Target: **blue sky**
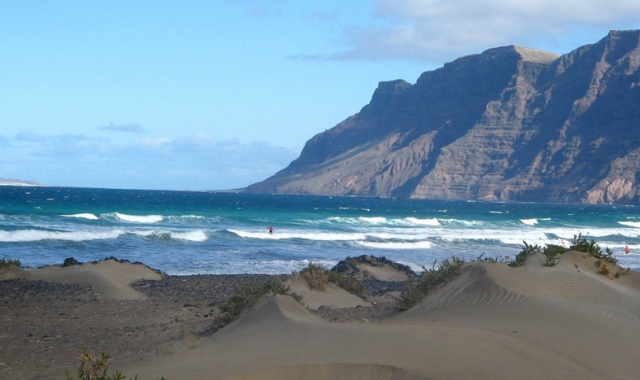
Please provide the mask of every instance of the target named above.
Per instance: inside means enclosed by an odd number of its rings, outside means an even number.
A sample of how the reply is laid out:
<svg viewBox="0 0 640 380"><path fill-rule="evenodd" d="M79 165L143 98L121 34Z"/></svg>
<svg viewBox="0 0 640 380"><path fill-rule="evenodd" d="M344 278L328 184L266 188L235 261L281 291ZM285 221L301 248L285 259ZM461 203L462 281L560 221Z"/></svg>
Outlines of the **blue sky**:
<svg viewBox="0 0 640 380"><path fill-rule="evenodd" d="M422 72L432 70L460 56L478 53L489 48L513 44L537 48L562 54L602 38L612 29L640 29L640 1L631 1L483 0L364 0L308 2L297 0L137 1L0 1L0 145L0 178L14 178L61 186L191 190L240 188L270 176L297 157L307 140L359 111L369 101L379 81L404 79L413 84Z"/></svg>

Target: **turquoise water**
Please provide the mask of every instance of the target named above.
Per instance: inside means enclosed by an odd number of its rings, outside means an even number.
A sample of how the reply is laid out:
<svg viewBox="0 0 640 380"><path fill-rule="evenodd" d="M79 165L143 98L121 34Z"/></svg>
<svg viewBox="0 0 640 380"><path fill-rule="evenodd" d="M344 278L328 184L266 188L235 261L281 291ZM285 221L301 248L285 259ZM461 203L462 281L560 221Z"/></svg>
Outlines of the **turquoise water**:
<svg viewBox="0 0 640 380"><path fill-rule="evenodd" d="M91 261L113 256L132 261L139 261L170 274L188 274L289 273L315 261L330 266L349 256L369 255L380 256L408 265L416 270L455 255L471 260L479 256L513 256L520 252L524 241L540 245L569 243L578 232L612 249L625 267L640 268L640 207L601 206L522 203L495 203L378 198L263 195L233 193L0 186L0 256L18 259L26 266L35 267L61 263L69 256L81 261ZM626 244L631 248L631 255L623 254ZM275 229L273 235L267 232L270 225Z"/></svg>

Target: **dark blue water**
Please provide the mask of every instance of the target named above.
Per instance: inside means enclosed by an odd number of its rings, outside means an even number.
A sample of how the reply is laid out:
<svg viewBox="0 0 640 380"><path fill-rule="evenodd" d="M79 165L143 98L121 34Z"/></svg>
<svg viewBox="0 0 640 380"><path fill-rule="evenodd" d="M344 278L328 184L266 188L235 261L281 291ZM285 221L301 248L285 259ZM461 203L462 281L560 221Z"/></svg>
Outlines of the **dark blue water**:
<svg viewBox="0 0 640 380"><path fill-rule="evenodd" d="M139 261L171 274L289 273L315 261L329 267L349 256L369 255L382 256L411 266L416 270L454 255L472 259L483 253L487 256L514 256L522 249L523 241L540 245L569 243L577 232L588 236L617 253L622 265L640 268L640 208L629 207L521 203L496 203L378 198L265 195L230 193L0 186L0 256L18 259L25 265L34 267L61 263L67 256L82 261L92 261L112 256L133 261ZM625 255L622 251L627 244L632 248L631 255ZM270 225L276 230L272 235L267 232Z"/></svg>

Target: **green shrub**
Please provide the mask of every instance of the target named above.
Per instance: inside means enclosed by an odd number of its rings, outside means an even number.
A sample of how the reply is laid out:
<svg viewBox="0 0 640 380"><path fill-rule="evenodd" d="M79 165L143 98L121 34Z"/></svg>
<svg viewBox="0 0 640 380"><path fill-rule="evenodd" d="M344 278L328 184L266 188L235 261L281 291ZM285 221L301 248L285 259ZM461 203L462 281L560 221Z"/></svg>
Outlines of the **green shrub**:
<svg viewBox="0 0 640 380"><path fill-rule="evenodd" d="M401 311L407 310L412 307L425 297L427 296L430 291L445 283L449 282L459 274L461 268L464 263L464 259L453 256L451 259L444 260L440 266L436 268L436 260L430 270L423 266L424 272L415 279L408 279L405 287L400 296L397 308Z"/></svg>
<svg viewBox="0 0 640 380"><path fill-rule="evenodd" d="M497 263L499 261L498 258L492 257L484 257L485 253L484 252L478 256L474 261L477 262L493 263Z"/></svg>
<svg viewBox="0 0 640 380"><path fill-rule="evenodd" d="M544 266L551 267L556 265L560 260L560 258L556 257L557 253L557 252L552 252L549 254L545 253L545 259L544 261L540 260Z"/></svg>
<svg viewBox="0 0 640 380"><path fill-rule="evenodd" d="M93 355L87 351L86 344L83 348L83 354L77 359L81 362L78 368L78 377L74 379L66 370L66 376L67 380L124 380L128 378L118 371L117 371L111 375L107 375L108 363L110 358L109 354L102 352L99 358ZM137 376L133 378L137 380Z"/></svg>
<svg viewBox="0 0 640 380"><path fill-rule="evenodd" d="M587 253L591 256L597 259L602 260L614 264L618 263L618 259L614 257L613 252L609 248L605 248L605 253L603 253L601 249L597 243L593 240L588 240L580 234L575 237L573 243L568 249Z"/></svg>
<svg viewBox="0 0 640 380"><path fill-rule="evenodd" d="M365 293L364 286L362 282L356 278L343 275L336 271L330 271L328 275L328 281L334 283L349 292L363 298L365 297Z"/></svg>
<svg viewBox="0 0 640 380"><path fill-rule="evenodd" d="M536 245L530 245L524 242L525 247L515 258L507 264L512 267L517 267L523 265L529 256L541 251L545 256L544 261L541 261L544 266L554 266L561 260L558 256L570 250L583 252L598 260L593 264L600 269L600 273L608 276L611 274L616 278L623 274L629 273L629 268L625 271L616 271L613 275L610 267L607 267L603 262L613 264L617 264L618 260L614 255L612 250L607 247L603 253L600 247L593 239L589 240L581 234L574 236L573 242L568 249L562 246L556 245L547 245L543 251Z"/></svg>
<svg viewBox="0 0 640 380"><path fill-rule="evenodd" d="M287 295L292 297L298 302L302 304L303 297L294 293L290 293L290 287L286 286L280 281L273 280L261 286L253 285L247 285L238 290L235 294L218 306L221 313L217 321L218 327L221 327L229 323L239 316L244 310L252 306L262 297L271 292L274 294Z"/></svg>
<svg viewBox="0 0 640 380"><path fill-rule="evenodd" d="M519 267L525 264L528 257L536 253L542 251L538 245L529 245L525 240L523 242L525 246L523 250L519 254L515 256L515 258L508 263L509 266L514 267Z"/></svg>
<svg viewBox="0 0 640 380"><path fill-rule="evenodd" d="M18 260L14 259L10 259L5 257L5 258L0 259L0 269L8 268L9 267L13 266L17 267L21 267L21 262Z"/></svg>
<svg viewBox="0 0 640 380"><path fill-rule="evenodd" d="M568 251L568 249L564 247L559 245L555 245L551 244L546 246L543 252L545 255L554 256L558 254L562 254Z"/></svg>
<svg viewBox="0 0 640 380"><path fill-rule="evenodd" d="M545 255L545 261L541 261L544 266L552 267L556 265L561 259L556 255L562 254L568 250L562 246L558 245L547 245L542 253Z"/></svg>
<svg viewBox="0 0 640 380"><path fill-rule="evenodd" d="M302 299L304 298L300 295L298 295L294 292L290 292L290 287L285 285L283 282L276 280L272 280L266 284L267 290L272 292L273 294L286 295L290 296L303 305Z"/></svg>
<svg viewBox="0 0 640 380"><path fill-rule="evenodd" d="M311 290L324 290L329 282L329 273L330 271L320 264L313 263L309 263L307 268L304 268L299 274L305 279Z"/></svg>
<svg viewBox="0 0 640 380"><path fill-rule="evenodd" d="M327 269L320 264L313 263L309 263L307 268L305 268L299 273L302 278L304 278L311 290L317 290L321 291L325 290L328 283L333 283L347 291L360 297L365 297L364 286L361 281L353 277L343 275L336 271L332 271Z"/></svg>
<svg viewBox="0 0 640 380"><path fill-rule="evenodd" d="M266 284L267 290L272 292L273 294L286 295L290 292L290 287L285 285L283 282L276 280L271 280Z"/></svg>
<svg viewBox="0 0 640 380"><path fill-rule="evenodd" d="M404 311L409 309L414 306L419 302L426 296L412 278L409 278L406 283L405 289L401 293L398 302L397 310Z"/></svg>
<svg viewBox="0 0 640 380"><path fill-rule="evenodd" d="M219 305L219 309L222 313L222 322L227 323L234 319L246 308L255 304L259 298L266 294L269 290L267 285L263 286L247 285L239 290L226 301Z"/></svg>

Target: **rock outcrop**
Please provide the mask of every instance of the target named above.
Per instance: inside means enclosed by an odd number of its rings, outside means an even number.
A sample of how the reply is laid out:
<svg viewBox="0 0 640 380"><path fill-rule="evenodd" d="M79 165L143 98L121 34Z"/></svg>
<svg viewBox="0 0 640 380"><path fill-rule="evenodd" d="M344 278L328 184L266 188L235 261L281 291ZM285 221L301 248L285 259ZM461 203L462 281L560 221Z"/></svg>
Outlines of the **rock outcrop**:
<svg viewBox="0 0 640 380"><path fill-rule="evenodd" d="M597 43L584 46L562 56L518 46L501 47L455 60L438 69L423 73L414 85L401 80L381 82L367 105L358 113L308 141L299 157L286 168L264 181L247 187L248 192L339 195L388 196L440 199L603 203L608 204L640 204L640 31L613 31Z"/></svg>

